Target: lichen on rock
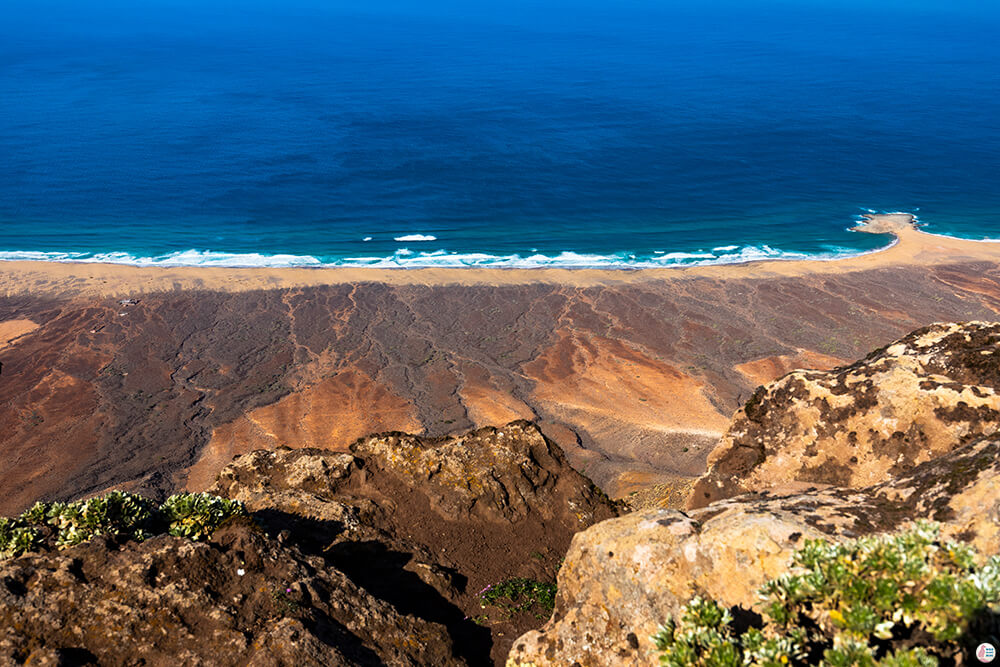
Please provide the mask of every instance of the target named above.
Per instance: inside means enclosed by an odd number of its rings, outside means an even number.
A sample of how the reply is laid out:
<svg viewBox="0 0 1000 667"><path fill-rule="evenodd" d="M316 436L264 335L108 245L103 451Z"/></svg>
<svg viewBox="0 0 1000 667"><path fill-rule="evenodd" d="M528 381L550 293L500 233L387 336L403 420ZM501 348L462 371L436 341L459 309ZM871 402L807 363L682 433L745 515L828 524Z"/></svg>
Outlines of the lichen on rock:
<svg viewBox="0 0 1000 667"><path fill-rule="evenodd" d="M885 347L854 364L829 371L797 370L758 390L736 414L730 427L709 458L709 470L693 488L687 505L699 508L713 501L751 491L793 491L815 486L841 486L857 488L879 483L1000 428L1000 324L984 322L933 324Z"/></svg>
<svg viewBox="0 0 1000 667"><path fill-rule="evenodd" d="M576 535L559 576L555 614L544 627L516 639L507 662L510 667L572 665L588 667L655 664L659 654L651 636L691 598L699 594L752 613L761 584L787 571L794 551L808 539L842 540L901 529L928 518L941 524L942 538L967 542L985 556L998 553L1000 542L1000 437L996 437L998 409L1000 324L974 323L936 325L922 329L852 365L826 373L799 370L760 390L737 415L692 510L645 510L600 523ZM811 476L813 458L830 463L830 475L823 484ZM893 434L900 428L912 435L901 439Z"/></svg>

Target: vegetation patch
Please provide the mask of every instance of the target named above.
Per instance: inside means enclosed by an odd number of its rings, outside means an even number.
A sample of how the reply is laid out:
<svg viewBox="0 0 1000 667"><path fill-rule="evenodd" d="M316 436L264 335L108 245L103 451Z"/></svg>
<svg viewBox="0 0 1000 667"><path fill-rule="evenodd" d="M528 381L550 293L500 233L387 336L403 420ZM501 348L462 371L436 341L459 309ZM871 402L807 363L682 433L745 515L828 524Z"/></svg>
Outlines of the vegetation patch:
<svg viewBox="0 0 1000 667"><path fill-rule="evenodd" d="M539 619L547 619L551 614L554 608L557 588L555 584L542 582L527 578L514 578L485 587L479 594L482 609L497 609L505 620L523 613L530 613Z"/></svg>
<svg viewBox="0 0 1000 667"><path fill-rule="evenodd" d="M38 530L32 527L20 525L16 519L0 518L0 559L14 557L31 550L35 549L41 540L41 536Z"/></svg>
<svg viewBox="0 0 1000 667"><path fill-rule="evenodd" d="M220 497L205 493L183 493L170 496L158 509L168 524L167 532L175 536L186 537L193 540L205 540L223 523L232 517L246 515L246 510L241 502Z"/></svg>
<svg viewBox="0 0 1000 667"><path fill-rule="evenodd" d="M27 552L50 548L63 548L82 543L98 536L103 536L119 541L142 541L158 534L167 533L195 540L206 540L217 527L232 517L248 515L242 503L203 493L184 493L172 495L161 506L142 496L113 490L103 496L72 502L37 503L16 518L0 518L0 559L15 557Z"/></svg>
<svg viewBox="0 0 1000 667"><path fill-rule="evenodd" d="M156 517L156 504L143 497L113 490L104 496L70 503L38 503L18 518L39 526L47 525L56 528L56 545L60 547L70 546L84 542L98 535L105 535L114 539L143 541L153 534Z"/></svg>
<svg viewBox="0 0 1000 667"><path fill-rule="evenodd" d="M271 596L277 607L279 615L284 616L293 615L301 609L301 604L292 596L293 592L291 588L285 587L284 588L276 589L271 592Z"/></svg>
<svg viewBox="0 0 1000 667"><path fill-rule="evenodd" d="M669 620L653 638L661 653L660 662L666 666L734 667L740 665L767 667L789 665L930 667L934 665L967 663L973 647L994 633L1000 606L1000 557L992 557L983 563L969 545L940 541L938 525L922 522L910 531L835 544L820 540L809 541L793 556L793 572L770 581L761 589L763 621L741 631L730 612L711 599L695 598L684 608L678 620Z"/></svg>

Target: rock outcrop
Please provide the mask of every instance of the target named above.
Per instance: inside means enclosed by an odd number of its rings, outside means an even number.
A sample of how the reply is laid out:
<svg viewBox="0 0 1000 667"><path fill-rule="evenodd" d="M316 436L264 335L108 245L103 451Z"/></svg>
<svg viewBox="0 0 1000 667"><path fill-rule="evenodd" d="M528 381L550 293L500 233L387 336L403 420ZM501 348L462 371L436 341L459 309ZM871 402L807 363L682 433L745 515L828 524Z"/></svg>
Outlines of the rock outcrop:
<svg viewBox="0 0 1000 667"><path fill-rule="evenodd" d="M0 661L4 664L77 665L318 665L463 665L444 627L400 612L353 582L346 574L309 555L268 538L252 523L237 522L219 529L208 544L165 535L119 547L100 538L62 551L23 556L0 564Z"/></svg>
<svg viewBox="0 0 1000 667"><path fill-rule="evenodd" d="M752 475L773 457L789 463L765 469L777 473L788 471L784 481L806 482L801 476L813 458L847 456L845 475L826 483L784 494L763 490L720 500L687 512L651 509L601 523L575 536L560 574L555 613L545 627L515 640L508 666L575 665L586 667L654 664L658 655L649 636L695 594L707 594L723 603L752 611L760 584L787 571L792 553L809 538L843 539L900 528L920 518L940 522L945 537L970 542L984 554L1000 550L1000 447L993 404L1000 347L1000 324L971 323L962 325L935 325L917 332L852 366L829 373L795 372L759 392L753 404L739 412L718 460L735 460L734 442L751 443L750 431L765 444L763 462L752 458L745 472ZM866 461L877 482L865 486L851 471L850 455ZM864 434L866 448L838 449L851 431ZM810 433L819 453L796 461L795 454L809 448ZM927 451L911 446L910 440L923 443ZM726 490L734 494L741 488L734 482ZM906 438L892 435L900 429Z"/></svg>
<svg viewBox="0 0 1000 667"><path fill-rule="evenodd" d="M139 544L99 538L75 547L31 553L0 563L0 664L296 665L489 665L503 662L513 638L542 622L532 614L512 613L494 623L482 624L479 593L487 585L518 577L551 582L574 533L618 513L618 506L567 464L561 450L529 422L515 422L500 428L484 428L461 436L432 439L392 432L360 439L347 454L314 449L258 451L237 458L220 475L212 492L245 502L254 519L231 519L204 544L162 534Z"/></svg>
<svg viewBox="0 0 1000 667"><path fill-rule="evenodd" d="M481 613L478 590L514 576L551 582L574 533L618 513L617 505L567 464L561 450L529 422L513 422L501 428L486 427L457 437L425 438L399 433L380 434L358 440L347 455L312 449L260 451L238 458L220 474L212 493L243 501L261 520L277 529L291 526L290 537L306 550L320 553L370 589L423 618L446 624L466 654L485 660L479 653L484 647L501 664L513 637L539 623L533 616L515 617L485 630L468 619Z"/></svg>
<svg viewBox="0 0 1000 667"><path fill-rule="evenodd" d="M756 391L739 411L717 448L709 455L709 472L696 483L689 500L689 507L701 507L711 502L751 491L794 491L821 484L857 488L880 483L1000 428L1000 323L972 322L963 324L936 324L916 331L854 364L830 371L795 371Z"/></svg>
<svg viewBox="0 0 1000 667"><path fill-rule="evenodd" d="M844 539L899 528L916 519L931 519L942 522L944 536L970 542L984 553L997 553L1000 534L1000 439L985 438L913 469L893 481L859 490L831 489L781 497L745 496L721 501L688 513L672 510L649 510L602 522L575 537L559 576L559 592L554 616L542 630L529 632L515 642L507 665L579 665L583 667L655 664L657 654L649 637L694 594L706 594L727 605L738 605L750 611L758 600L757 591L765 581L786 572L793 552L808 538Z"/></svg>

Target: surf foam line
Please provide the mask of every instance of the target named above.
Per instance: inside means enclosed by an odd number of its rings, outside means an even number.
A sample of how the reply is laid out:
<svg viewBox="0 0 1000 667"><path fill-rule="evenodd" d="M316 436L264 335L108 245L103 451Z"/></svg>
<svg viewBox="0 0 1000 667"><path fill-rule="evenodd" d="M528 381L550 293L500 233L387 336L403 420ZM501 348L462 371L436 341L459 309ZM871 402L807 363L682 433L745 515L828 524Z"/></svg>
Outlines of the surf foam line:
<svg viewBox="0 0 1000 667"><path fill-rule="evenodd" d="M785 251L767 246L744 246L732 252L665 252L661 254L641 255L618 253L604 255L564 251L551 255L537 253L523 256L518 254L500 255L485 253L459 253L442 250L417 253L402 247L389 256L359 256L323 259L310 255L239 253L216 251L185 250L153 256L144 256L121 252L92 253L68 251L0 251L0 261L44 261L66 263L105 263L152 267L288 268L292 267L315 268L358 267L403 269L430 268L514 268L633 269L735 264L761 261L792 260L830 261L879 252L893 246L897 242L894 238L886 247L865 251L836 247L824 252L812 253Z"/></svg>

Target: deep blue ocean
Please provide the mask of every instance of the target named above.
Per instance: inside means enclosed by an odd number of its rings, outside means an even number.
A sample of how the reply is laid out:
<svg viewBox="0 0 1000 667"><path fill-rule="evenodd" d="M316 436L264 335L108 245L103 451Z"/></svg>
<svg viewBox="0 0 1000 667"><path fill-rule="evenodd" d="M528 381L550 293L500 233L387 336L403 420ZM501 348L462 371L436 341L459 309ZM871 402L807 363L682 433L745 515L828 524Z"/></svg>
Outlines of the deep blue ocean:
<svg viewBox="0 0 1000 667"><path fill-rule="evenodd" d="M809 2L499 2L471 7L451 2L254 2L5 0L0 7L0 256L174 264L569 265L641 266L858 253L886 245L890 239L847 231L865 210L915 212L930 231L974 238L1000 238L1000 3L955 2Z"/></svg>

